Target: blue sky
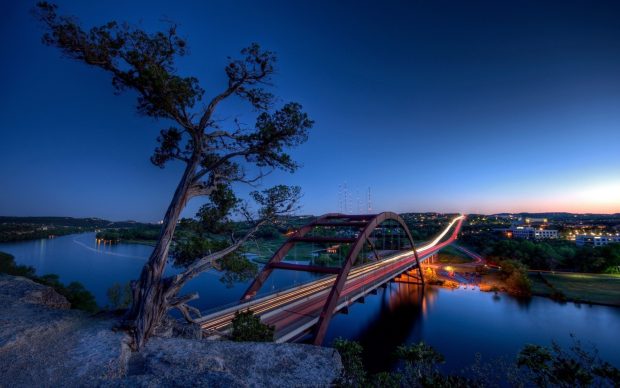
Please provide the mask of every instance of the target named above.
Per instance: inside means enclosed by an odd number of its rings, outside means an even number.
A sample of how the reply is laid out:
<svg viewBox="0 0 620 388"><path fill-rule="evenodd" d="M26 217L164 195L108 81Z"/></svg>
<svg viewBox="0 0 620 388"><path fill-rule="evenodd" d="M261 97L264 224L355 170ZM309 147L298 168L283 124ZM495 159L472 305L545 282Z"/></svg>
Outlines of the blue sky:
<svg viewBox="0 0 620 388"><path fill-rule="evenodd" d="M151 31L166 27L164 19L178 22L180 34L188 39L191 54L179 62L180 73L198 77L210 96L225 87L224 60L254 41L279 54L275 93L284 101L298 101L316 122L308 142L291 153L304 166L294 174L277 173L264 180L264 187L278 183L301 185L304 193L302 213L339 211L339 185L346 183L352 195L350 210L357 212L357 196L366 208L366 193L371 187L373 210L464 212L541 211L620 212L620 22L620 2L557 2L528 1L508 2L415 1L403 2L183 2L59 1L60 13L76 15L87 28L111 20L127 21ZM25 2L2 3L0 30L3 50L0 75L0 132L0 215L65 215L153 221L161 219L181 171L180 164L161 170L148 162L159 131L168 125L137 115L134 94L114 95L108 74L65 58L40 42L42 30L28 11L34 3ZM251 111L233 100L219 112L220 118L242 117ZM201 202L193 201L184 215L191 215Z"/></svg>

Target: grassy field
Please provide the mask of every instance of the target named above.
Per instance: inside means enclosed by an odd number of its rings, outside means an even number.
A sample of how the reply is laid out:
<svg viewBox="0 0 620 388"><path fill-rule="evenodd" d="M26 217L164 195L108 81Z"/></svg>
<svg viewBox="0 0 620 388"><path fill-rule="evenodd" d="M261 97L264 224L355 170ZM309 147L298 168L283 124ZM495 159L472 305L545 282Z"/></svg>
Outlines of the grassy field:
<svg viewBox="0 0 620 388"><path fill-rule="evenodd" d="M267 262L273 255L283 244L287 240L284 238L271 240L259 239L246 243L244 247L246 251L257 254L262 259L257 261ZM314 250L324 248L321 246L313 246L310 244L298 243L291 249L286 258L287 260L304 261L308 261L312 258L311 253Z"/></svg>
<svg viewBox="0 0 620 388"><path fill-rule="evenodd" d="M620 306L620 275L592 274L564 273L530 273L530 278L532 281L532 292L537 295L550 296L554 295L561 300L563 295L566 300Z"/></svg>
<svg viewBox="0 0 620 388"><path fill-rule="evenodd" d="M438 259L439 263L450 264L458 264L469 263L473 260L461 251L451 246L448 246L442 249L441 249L438 255Z"/></svg>
<svg viewBox="0 0 620 388"><path fill-rule="evenodd" d="M529 272L528 276L531 282L531 290L533 295L550 296L554 290L550 288L538 274L530 273Z"/></svg>

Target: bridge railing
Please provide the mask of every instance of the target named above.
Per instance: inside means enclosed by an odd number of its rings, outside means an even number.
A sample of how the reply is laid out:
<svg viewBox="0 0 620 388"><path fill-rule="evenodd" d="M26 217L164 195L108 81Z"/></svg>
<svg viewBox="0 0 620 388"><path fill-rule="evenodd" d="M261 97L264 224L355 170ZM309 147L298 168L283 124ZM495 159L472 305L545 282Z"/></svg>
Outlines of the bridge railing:
<svg viewBox="0 0 620 388"><path fill-rule="evenodd" d="M289 292L292 292L308 285L314 282L322 280L331 275L326 275L315 279L292 286L288 285L276 288L272 288L268 292L262 293L246 301L237 300L224 304L212 307L201 311L201 316L197 321L204 321L216 316L245 309L251 309L252 306L267 299L277 297ZM388 259L396 253L391 254L382 258L383 260ZM371 275L370 273L362 275L364 278Z"/></svg>
<svg viewBox="0 0 620 388"><path fill-rule="evenodd" d="M356 276L353 281L359 282L363 285L357 287L353 293L341 297L336 306L336 311L352 305L361 298L367 295L374 290L389 282L393 278L402 272L410 269L416 265L415 261L411 260L409 264L395 271L385 274L373 281L366 283L367 278L374 278L373 271ZM304 314L306 318L299 321L293 326L287 327L284 331L279 333L282 338L290 339L295 337L295 334L291 334L299 331L299 328L307 329L312 321L317 322L321 311L319 310L312 314ZM310 295L295 301L292 305L301 304L317 295ZM276 312L269 312L261 316L268 317ZM322 292L326 293L330 290L327 289ZM289 309L293 306L287 306Z"/></svg>
<svg viewBox="0 0 620 388"><path fill-rule="evenodd" d="M208 319L212 316L221 315L231 312L248 308L251 309L252 306L262 302L267 299L277 297L289 292L291 292L304 287L312 283L323 279L330 275L326 275L313 280L297 284L294 284L292 288L290 284L276 288L272 288L267 292L259 294L248 300L243 301L239 300L236 300L226 304L215 306L205 310L201 310L201 316L198 321Z"/></svg>

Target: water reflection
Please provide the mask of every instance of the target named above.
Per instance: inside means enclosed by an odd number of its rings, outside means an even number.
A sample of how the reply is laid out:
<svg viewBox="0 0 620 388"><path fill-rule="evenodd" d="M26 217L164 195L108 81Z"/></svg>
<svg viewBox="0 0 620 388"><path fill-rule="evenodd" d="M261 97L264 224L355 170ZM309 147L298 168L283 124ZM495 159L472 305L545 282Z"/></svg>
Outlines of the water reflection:
<svg viewBox="0 0 620 388"><path fill-rule="evenodd" d="M532 300L530 297L525 298L521 297L514 297L515 301L516 301L519 308L524 311L528 311L530 307Z"/></svg>
<svg viewBox="0 0 620 388"><path fill-rule="evenodd" d="M382 291L380 297L381 301L379 310L362 330L362 334L358 339L364 348L364 362L371 372L375 372L392 368L396 362L394 355L396 348L406 342L414 330L420 330L425 317L436 298L436 293L433 289L425 288L419 285L402 283L394 283Z"/></svg>

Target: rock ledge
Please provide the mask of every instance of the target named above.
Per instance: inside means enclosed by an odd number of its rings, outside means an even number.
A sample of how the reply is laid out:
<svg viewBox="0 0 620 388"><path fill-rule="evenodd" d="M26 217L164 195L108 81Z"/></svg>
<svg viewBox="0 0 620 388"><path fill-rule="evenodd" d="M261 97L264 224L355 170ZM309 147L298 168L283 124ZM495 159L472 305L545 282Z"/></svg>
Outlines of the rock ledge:
<svg viewBox="0 0 620 388"><path fill-rule="evenodd" d="M152 338L143 352L133 353L129 350L127 334L112 330L117 323L114 319L91 317L69 308L67 300L50 288L23 278L0 274L0 386L133 386L147 387L181 385L220 387L317 387L330 386L340 375L342 366L339 354L333 349L299 344L241 343L180 338Z"/></svg>

